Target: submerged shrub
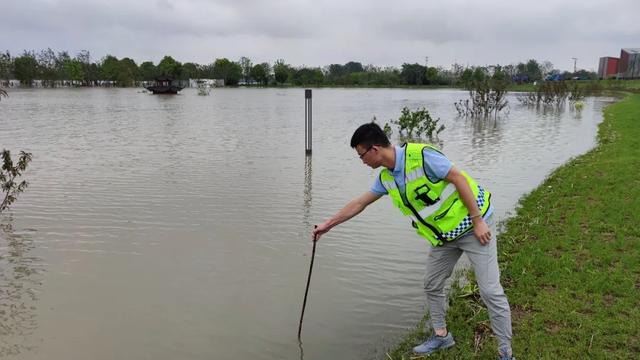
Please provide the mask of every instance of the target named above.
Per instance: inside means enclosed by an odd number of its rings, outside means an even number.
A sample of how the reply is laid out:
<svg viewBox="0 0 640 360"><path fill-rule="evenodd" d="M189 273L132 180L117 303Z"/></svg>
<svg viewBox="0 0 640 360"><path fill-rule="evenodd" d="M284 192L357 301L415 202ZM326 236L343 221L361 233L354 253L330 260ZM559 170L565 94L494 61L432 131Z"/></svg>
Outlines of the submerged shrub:
<svg viewBox="0 0 640 360"><path fill-rule="evenodd" d="M559 106L565 104L567 98L572 104L585 98L584 97L584 93L576 82L562 81L545 81L538 84L534 92L530 92L518 97L519 102L524 105L552 105Z"/></svg>
<svg viewBox="0 0 640 360"><path fill-rule="evenodd" d="M392 123L398 126L400 137L407 139L420 139L423 135L430 139L432 139L445 129L445 125L439 124L440 118L436 119L432 118L428 110L424 107L412 111L408 107L404 107L401 111L401 115L397 120L393 120Z"/></svg>
<svg viewBox="0 0 640 360"><path fill-rule="evenodd" d="M6 209L15 201L19 193L23 192L29 184L25 180L19 183L15 180L19 178L26 169L28 164L32 159L31 153L21 151L16 165L12 162L10 151L5 149L3 150L1 155L3 164L0 173L0 184L2 191L2 202L0 202L0 213Z"/></svg>
<svg viewBox="0 0 640 360"><path fill-rule="evenodd" d="M470 117L486 117L492 114L495 115L507 108L508 102L506 99L508 82L506 74L497 66L490 76L488 68L479 67L473 70L467 69L463 74L462 81L469 94L469 99L458 101L453 104L458 112L459 116Z"/></svg>

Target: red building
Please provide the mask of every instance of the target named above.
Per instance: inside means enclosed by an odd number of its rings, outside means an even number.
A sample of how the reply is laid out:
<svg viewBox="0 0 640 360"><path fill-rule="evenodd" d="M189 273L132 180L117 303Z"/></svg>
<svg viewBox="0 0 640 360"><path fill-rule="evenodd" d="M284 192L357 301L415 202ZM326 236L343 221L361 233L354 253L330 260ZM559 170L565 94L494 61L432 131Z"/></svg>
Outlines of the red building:
<svg viewBox="0 0 640 360"><path fill-rule="evenodd" d="M621 50L620 60L619 61L618 68L619 78L626 79L640 78L640 48L627 48Z"/></svg>
<svg viewBox="0 0 640 360"><path fill-rule="evenodd" d="M613 77L617 77L619 65L619 59L614 57L601 57L599 63L598 75L600 79L604 79Z"/></svg>

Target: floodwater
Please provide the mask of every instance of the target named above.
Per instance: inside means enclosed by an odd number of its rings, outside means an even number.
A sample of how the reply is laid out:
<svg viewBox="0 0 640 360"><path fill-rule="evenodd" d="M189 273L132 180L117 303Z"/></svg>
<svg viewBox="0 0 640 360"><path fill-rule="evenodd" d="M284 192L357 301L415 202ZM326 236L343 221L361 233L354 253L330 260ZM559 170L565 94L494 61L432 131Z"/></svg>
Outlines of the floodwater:
<svg viewBox="0 0 640 360"><path fill-rule="evenodd" d="M304 91L300 89L215 89L208 97L186 88L179 96L155 96L132 89L13 89L0 103L0 148L33 152L33 160L24 176L30 184L11 209L0 216L0 358L20 359L299 359L301 354L296 335L311 253L310 230L353 198L369 189L377 172L364 166L348 144L355 127L376 117L382 123L399 116L401 108L425 106L447 126L440 136L443 152L492 192L498 221L512 213L520 197L535 188L554 168L593 147L602 108L613 99L587 98L583 111L526 108L510 97L510 114L484 121L457 118L453 102L467 97L465 92L453 90L360 89L318 89L313 91L313 156L304 156ZM354 219L333 229L318 244L302 335L305 359L367 359L383 357L385 349L419 321L425 309L421 283L427 246L385 198L380 200Z"/></svg>

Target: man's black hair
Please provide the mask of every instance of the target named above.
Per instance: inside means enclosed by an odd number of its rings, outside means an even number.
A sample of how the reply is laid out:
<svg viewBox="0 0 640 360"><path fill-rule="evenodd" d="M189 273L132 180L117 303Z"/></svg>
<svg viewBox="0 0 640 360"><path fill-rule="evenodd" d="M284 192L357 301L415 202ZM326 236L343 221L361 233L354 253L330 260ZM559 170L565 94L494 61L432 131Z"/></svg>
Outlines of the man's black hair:
<svg viewBox="0 0 640 360"><path fill-rule="evenodd" d="M355 148L358 144L368 148L374 145L377 145L385 147L389 146L390 142L387 136L381 128L376 123L372 122L361 125L354 133L351 139L350 147Z"/></svg>

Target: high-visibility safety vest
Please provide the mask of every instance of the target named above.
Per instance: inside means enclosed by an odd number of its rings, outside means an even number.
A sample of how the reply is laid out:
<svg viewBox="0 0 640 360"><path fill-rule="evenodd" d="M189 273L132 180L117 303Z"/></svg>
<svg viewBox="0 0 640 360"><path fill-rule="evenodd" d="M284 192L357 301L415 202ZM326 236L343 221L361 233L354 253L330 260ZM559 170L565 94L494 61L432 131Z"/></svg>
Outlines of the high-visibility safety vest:
<svg viewBox="0 0 640 360"><path fill-rule="evenodd" d="M380 173L380 179L382 184L386 189L395 206L399 208L403 214L412 218L414 227L419 235L425 238L434 246L439 246L448 241L453 241L470 231L473 227L472 220L467 209L454 185L444 180L431 181L426 174L424 167L423 149L426 147L439 152L435 147L427 144L414 144L410 143L404 145L405 157L405 193L401 192L390 170L385 167ZM481 213L484 217L490 206L490 200L491 194L480 186L466 172L462 171L463 176L467 179Z"/></svg>

